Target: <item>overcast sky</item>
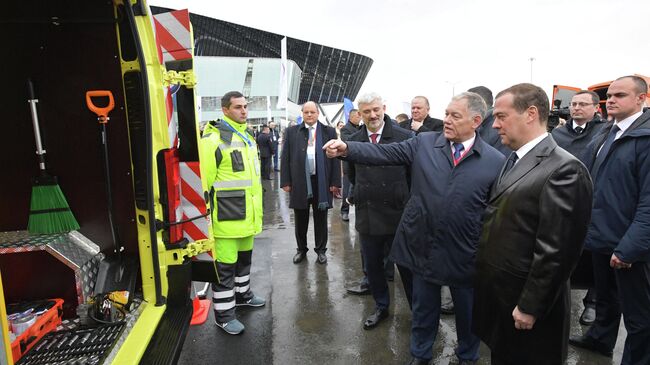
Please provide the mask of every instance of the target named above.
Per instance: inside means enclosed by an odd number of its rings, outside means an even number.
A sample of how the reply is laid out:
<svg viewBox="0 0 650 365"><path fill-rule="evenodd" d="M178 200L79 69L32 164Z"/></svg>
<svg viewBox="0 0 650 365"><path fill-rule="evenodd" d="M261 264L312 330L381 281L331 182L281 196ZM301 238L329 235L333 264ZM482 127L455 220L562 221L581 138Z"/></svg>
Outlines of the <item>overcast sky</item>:
<svg viewBox="0 0 650 365"><path fill-rule="evenodd" d="M156 0L150 4L177 9L188 8L190 12L357 53L370 57L375 61L358 95L375 90L386 99L391 117L401 112L402 102L409 102L415 94L427 96L431 103L431 115L441 118L454 90L458 93L476 85L488 86L494 93L514 84L531 81L531 60L532 56L532 82L544 88L551 97L553 84L585 87L621 76L636 73L650 76L650 1L646 0L541 0L533 1L497 0L493 1L451 0L371 0L271 1L267 0L229 1L204 1Z"/></svg>

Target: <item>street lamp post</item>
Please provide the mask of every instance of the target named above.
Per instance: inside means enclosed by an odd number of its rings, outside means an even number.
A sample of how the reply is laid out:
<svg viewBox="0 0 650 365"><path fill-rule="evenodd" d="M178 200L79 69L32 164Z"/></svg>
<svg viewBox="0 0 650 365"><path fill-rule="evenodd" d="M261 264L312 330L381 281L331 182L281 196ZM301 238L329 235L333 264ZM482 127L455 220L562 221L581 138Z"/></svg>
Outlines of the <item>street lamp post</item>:
<svg viewBox="0 0 650 365"><path fill-rule="evenodd" d="M530 63L530 83L534 82L533 81L533 62L535 59L534 57L530 57L529 59Z"/></svg>
<svg viewBox="0 0 650 365"><path fill-rule="evenodd" d="M451 84L452 88L452 97L456 96L455 95L455 85L459 84L462 81L457 81L453 82L449 81L444 81L448 84Z"/></svg>

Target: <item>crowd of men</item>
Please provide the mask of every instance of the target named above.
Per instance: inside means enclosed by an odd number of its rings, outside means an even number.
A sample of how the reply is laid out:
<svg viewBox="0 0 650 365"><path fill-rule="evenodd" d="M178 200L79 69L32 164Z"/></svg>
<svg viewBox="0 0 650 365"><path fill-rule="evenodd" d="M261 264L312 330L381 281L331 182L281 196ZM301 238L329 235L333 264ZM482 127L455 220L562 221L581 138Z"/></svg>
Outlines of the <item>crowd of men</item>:
<svg viewBox="0 0 650 365"><path fill-rule="evenodd" d="M628 75L612 82L607 93L606 110L609 121L600 115L598 94L579 90L570 102L571 119L549 132L547 125L550 103L544 90L532 84L516 84L498 93L493 101L491 90L481 85L451 98L442 121L429 116L429 101L421 95L412 99L411 118L390 119L381 96L373 92L360 97L338 139L336 129L319 122L318 104L308 101L302 108L303 123L285 129L280 162L280 187L290 195L290 206L294 211L297 250L293 264L304 262L308 249L307 233L311 208L314 225L314 249L319 264L327 264L328 212L333 206L333 197L343 186L341 218L348 222L350 205L355 209L355 227L359 234L364 279L347 291L356 294L371 293L376 306L362 325L367 331L377 327L390 313L386 266L396 265L412 314L409 364L429 364L441 313L448 313L440 292L446 286L453 302L458 340L455 352L460 364L477 364L481 340L491 349L491 364L560 364L566 361L569 344L612 357L622 315L627 332L622 364L650 364L650 161L650 111L644 111L648 86L643 78ZM585 309L579 321L590 326L584 336L569 337L571 276L577 265L594 277L584 300ZM213 286L218 326L226 330L233 314L218 313L227 289ZM263 306L263 299L254 297L247 284L229 304ZM263 137L258 139L263 166L278 151ZM263 157L261 144L267 144L273 153ZM252 243L239 246L239 252L252 249ZM222 124L210 130L226 132ZM261 177L268 177L269 169L262 168ZM227 211L236 206L222 201ZM215 227L225 223L213 217ZM250 269L250 259L245 256L244 264Z"/></svg>

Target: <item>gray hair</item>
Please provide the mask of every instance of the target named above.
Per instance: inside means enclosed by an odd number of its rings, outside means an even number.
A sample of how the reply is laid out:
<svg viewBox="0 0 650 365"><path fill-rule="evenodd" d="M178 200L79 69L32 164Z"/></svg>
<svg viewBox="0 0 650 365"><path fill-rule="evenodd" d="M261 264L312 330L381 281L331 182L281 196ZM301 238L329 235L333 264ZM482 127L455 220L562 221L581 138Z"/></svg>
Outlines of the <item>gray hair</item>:
<svg viewBox="0 0 650 365"><path fill-rule="evenodd" d="M483 98L479 94L472 92L462 92L452 98L452 101L467 100L468 110L472 113L477 114L481 116L481 118L485 118L487 111L487 106Z"/></svg>
<svg viewBox="0 0 650 365"><path fill-rule="evenodd" d="M383 105L384 103L382 97L378 94L374 92L364 94L356 100L358 105L363 104L370 104L376 101L381 104Z"/></svg>

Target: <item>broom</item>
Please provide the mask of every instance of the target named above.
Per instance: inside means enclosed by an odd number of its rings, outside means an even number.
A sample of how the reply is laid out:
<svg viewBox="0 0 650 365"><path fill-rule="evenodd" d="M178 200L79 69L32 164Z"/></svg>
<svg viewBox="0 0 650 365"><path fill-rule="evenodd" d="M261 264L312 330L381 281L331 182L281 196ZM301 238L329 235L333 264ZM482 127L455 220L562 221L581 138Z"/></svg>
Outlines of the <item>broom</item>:
<svg viewBox="0 0 650 365"><path fill-rule="evenodd" d="M63 193L58 184L56 177L48 174L45 165L45 151L42 147L36 104L39 101L35 97L32 81L28 80L29 102L34 130L35 141L37 149L36 153L39 161L39 175L33 179L28 228L29 233L34 234L44 234L61 233L79 229L79 225L71 211Z"/></svg>

